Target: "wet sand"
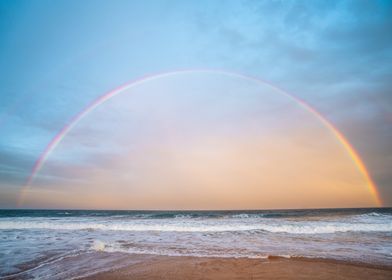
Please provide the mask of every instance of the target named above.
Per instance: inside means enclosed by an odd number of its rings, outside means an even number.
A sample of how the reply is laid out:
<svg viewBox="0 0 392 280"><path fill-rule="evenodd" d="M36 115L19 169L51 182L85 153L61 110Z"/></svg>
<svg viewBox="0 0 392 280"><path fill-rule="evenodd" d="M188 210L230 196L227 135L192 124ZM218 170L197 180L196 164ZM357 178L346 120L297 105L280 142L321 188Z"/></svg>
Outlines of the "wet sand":
<svg viewBox="0 0 392 280"><path fill-rule="evenodd" d="M116 270L96 274L82 279L89 280L95 279L100 280L149 279L191 279L215 279L219 280L228 279L312 279L319 280L323 279L327 280L334 279L362 279L371 280L392 279L392 267L382 267L352 264L334 261L326 261L307 259L296 259L274 258L265 259L227 258L206 258L190 257L140 256L140 262L136 260L135 264ZM138 256L132 256L132 258L139 258Z"/></svg>

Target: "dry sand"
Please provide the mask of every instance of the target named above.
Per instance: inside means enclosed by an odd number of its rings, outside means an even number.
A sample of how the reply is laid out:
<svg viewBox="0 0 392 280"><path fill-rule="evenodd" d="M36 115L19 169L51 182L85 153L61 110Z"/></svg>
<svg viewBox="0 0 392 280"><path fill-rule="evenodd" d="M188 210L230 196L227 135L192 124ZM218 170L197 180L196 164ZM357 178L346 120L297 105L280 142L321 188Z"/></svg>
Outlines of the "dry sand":
<svg viewBox="0 0 392 280"><path fill-rule="evenodd" d="M145 258L140 262L117 270L100 273L83 279L88 280L94 279L103 280L144 279L177 279L181 280L190 279L226 279L323 279L361 279L372 280L385 279L392 280L392 267L376 267L335 262L305 259L295 259L271 258L266 260L238 258L209 258L187 257L172 257L156 256Z"/></svg>

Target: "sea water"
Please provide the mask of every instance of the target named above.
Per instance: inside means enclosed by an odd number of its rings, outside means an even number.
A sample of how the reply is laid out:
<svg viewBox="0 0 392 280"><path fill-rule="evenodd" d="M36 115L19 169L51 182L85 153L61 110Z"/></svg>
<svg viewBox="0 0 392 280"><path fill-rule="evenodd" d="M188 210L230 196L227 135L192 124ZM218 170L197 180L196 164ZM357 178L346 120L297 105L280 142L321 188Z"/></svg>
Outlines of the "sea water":
<svg viewBox="0 0 392 280"><path fill-rule="evenodd" d="M70 279L130 264L136 258L131 258L129 254L179 256L266 258L270 256L320 258L392 267L392 208L361 209L286 210L246 211L95 211L73 210L0 210L0 279Z"/></svg>

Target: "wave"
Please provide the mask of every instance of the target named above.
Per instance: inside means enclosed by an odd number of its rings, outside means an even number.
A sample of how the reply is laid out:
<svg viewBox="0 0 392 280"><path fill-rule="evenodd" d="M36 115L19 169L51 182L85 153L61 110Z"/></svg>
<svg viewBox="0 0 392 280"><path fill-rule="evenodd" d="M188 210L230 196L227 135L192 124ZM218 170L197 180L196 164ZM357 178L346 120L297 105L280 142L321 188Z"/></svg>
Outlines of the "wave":
<svg viewBox="0 0 392 280"><path fill-rule="evenodd" d="M354 217L358 216L378 218L381 217L392 217L392 208L375 209L318 209L296 210L246 210L240 211L236 210L206 211L155 211L101 210L12 210L0 210L0 218L21 217L43 217L47 218L51 217L55 218L70 217L88 217L97 218L102 217L114 219L174 219L231 219L229 218L240 219L258 218L269 219L286 219L284 218L304 219L317 217L322 218L333 218Z"/></svg>
<svg viewBox="0 0 392 280"><path fill-rule="evenodd" d="M242 252L236 249L234 250L203 250L200 248L191 247L184 250L184 248L177 248L172 247L168 248L146 247L137 247L127 246L125 247L116 242L112 242L106 243L99 240L95 240L91 248L91 251L113 253L119 253L147 255L174 256L218 258L237 258L260 259L271 260L269 261L278 260L289 259L305 261L337 263L336 262L370 267L385 268L390 269L391 265L390 262L378 261L374 259L371 260L367 259L355 258L348 256L331 256L320 254L316 252L310 253L278 253L273 254L258 252Z"/></svg>
<svg viewBox="0 0 392 280"><path fill-rule="evenodd" d="M87 230L143 232L144 231L169 232L238 232L249 231L257 233L265 232L276 233L301 234L326 234L342 232L392 232L392 222L384 223L359 223L305 222L288 222L276 224L238 223L193 223L189 222L185 223L181 222L171 223L141 223L119 222L107 222L103 223L95 222L62 222L57 220L55 221L0 221L0 229L5 230L36 230L40 229L55 230Z"/></svg>
<svg viewBox="0 0 392 280"><path fill-rule="evenodd" d="M243 253L239 253L235 250L230 252L226 251L221 251L205 250L192 248L188 248L185 250L182 248L178 250L172 247L171 248L145 247L138 247L122 246L116 242L104 242L100 240L95 240L91 246L90 250L98 252L117 253L137 254L142 255L147 255L176 256L184 256L203 257L207 257L240 258L252 258L267 259L271 256L267 255L255 254ZM279 256L288 258L290 256L284 255Z"/></svg>
<svg viewBox="0 0 392 280"><path fill-rule="evenodd" d="M0 275L0 279L17 279L23 275L30 273L33 271L37 270L44 266L54 264L52 263L60 262L65 259L67 258L71 258L82 254L82 251L74 250L74 251L56 256L50 258L40 263L39 263L35 266L22 271L5 275L4 276Z"/></svg>
<svg viewBox="0 0 392 280"><path fill-rule="evenodd" d="M293 216L295 215L282 214L280 213L240 213L239 214L235 214L228 216L228 218L241 219L260 218L283 218Z"/></svg>
<svg viewBox="0 0 392 280"><path fill-rule="evenodd" d="M357 216L365 217L369 217L371 218L378 217L391 218L392 216L392 214L390 213L384 213L370 212L372 213L361 214L363 215L359 215Z"/></svg>
<svg viewBox="0 0 392 280"><path fill-rule="evenodd" d="M149 255L172 256L170 257L179 256L202 257L231 258L239 258L260 259L277 260L282 259L319 260L330 260L322 256L309 256L294 254L266 254L251 252L242 253L237 250L221 250L217 251L211 250L202 250L194 248L176 250L174 247L168 248L146 247L147 248L128 247L130 246L125 247L116 242L104 242L100 240L94 240L94 241L90 249L97 252L118 253L136 254L145 255ZM335 259L329 259L332 261Z"/></svg>

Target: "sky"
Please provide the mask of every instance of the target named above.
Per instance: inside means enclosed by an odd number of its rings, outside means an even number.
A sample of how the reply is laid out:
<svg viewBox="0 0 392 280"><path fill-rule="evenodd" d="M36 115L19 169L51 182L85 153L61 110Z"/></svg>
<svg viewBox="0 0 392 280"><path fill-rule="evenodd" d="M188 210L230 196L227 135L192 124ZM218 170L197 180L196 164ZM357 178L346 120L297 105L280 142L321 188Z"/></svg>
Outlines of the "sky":
<svg viewBox="0 0 392 280"><path fill-rule="evenodd" d="M301 208L370 206L375 205L362 174L339 141L318 117L299 104L298 100L304 100L344 136L360 156L376 186L384 206L392 206L392 55L392 1L48 1L10 1L0 0L0 208L97 208L146 209ZM55 136L93 101L123 84L139 79L173 71L179 74L154 78L124 91L91 111L76 124L48 156L26 191L26 183L37 161ZM259 78L281 88L295 98L286 97L266 84L227 74L236 73ZM206 71L184 73L183 70L202 69ZM207 69L219 69L222 73L210 73ZM27 193L21 201L22 190Z"/></svg>

